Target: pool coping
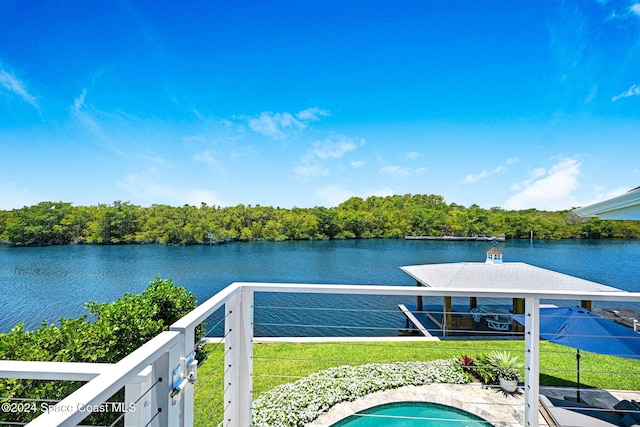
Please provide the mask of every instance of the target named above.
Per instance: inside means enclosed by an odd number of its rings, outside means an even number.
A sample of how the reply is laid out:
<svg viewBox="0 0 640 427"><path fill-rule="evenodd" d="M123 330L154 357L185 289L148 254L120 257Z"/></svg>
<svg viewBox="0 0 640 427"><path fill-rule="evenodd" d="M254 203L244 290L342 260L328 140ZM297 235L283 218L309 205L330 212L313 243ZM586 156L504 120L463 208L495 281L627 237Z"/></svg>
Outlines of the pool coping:
<svg viewBox="0 0 640 427"><path fill-rule="evenodd" d="M330 426L352 414L379 405L397 402L433 402L461 409L478 416L497 427L508 427L524 424L524 394L519 391L512 394L505 393L499 387L487 386L477 383L460 385L456 384L439 383L417 386L405 386L395 389L378 391L349 402L343 402L335 405L312 422L304 425L307 427L323 427ZM539 418L539 425L544 426L548 425L540 413Z"/></svg>

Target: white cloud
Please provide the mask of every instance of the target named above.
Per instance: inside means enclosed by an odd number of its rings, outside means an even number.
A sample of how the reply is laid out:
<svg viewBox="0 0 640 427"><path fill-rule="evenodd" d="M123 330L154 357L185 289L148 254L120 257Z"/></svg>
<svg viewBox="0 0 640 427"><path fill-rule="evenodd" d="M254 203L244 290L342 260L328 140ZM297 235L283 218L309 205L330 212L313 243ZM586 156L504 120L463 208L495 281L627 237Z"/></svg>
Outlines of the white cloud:
<svg viewBox="0 0 640 427"><path fill-rule="evenodd" d="M333 184L320 188L316 190L316 196L320 201L323 206L334 207L347 200L352 197L356 196L356 193L343 187L342 185L338 184Z"/></svg>
<svg viewBox="0 0 640 427"><path fill-rule="evenodd" d="M146 152L131 152L131 155L138 158L143 160L147 164L152 164L158 166L165 166L167 161L161 156L148 149L147 148Z"/></svg>
<svg viewBox="0 0 640 427"><path fill-rule="evenodd" d="M304 161L301 165L294 167L293 170L297 177L303 180L307 178L310 178L329 175L329 169L325 167L322 163L315 161L308 160L310 161Z"/></svg>
<svg viewBox="0 0 640 427"><path fill-rule="evenodd" d="M481 173L477 174L467 174L467 175L463 180L464 183L475 183L486 177L492 175L490 174L493 174L486 170L483 170Z"/></svg>
<svg viewBox="0 0 640 427"><path fill-rule="evenodd" d="M281 139L286 137L288 131L299 130L305 129L308 123L320 120L320 116L327 116L330 114L328 110L324 110L317 107L313 107L294 114L287 112L262 112L258 117L251 118L247 121L249 126L254 132L276 139Z"/></svg>
<svg viewBox="0 0 640 427"><path fill-rule="evenodd" d="M219 156L215 154L212 150L206 149L205 151L198 153L194 154L192 158L195 162L203 163L211 167L215 167L216 168L221 167L221 163L219 160Z"/></svg>
<svg viewBox="0 0 640 427"><path fill-rule="evenodd" d="M323 141L314 141L310 154L321 159L335 158L339 158L348 153L357 149L358 145L358 141L352 138L340 135L334 139L330 139ZM360 140L359 143L364 144L364 140Z"/></svg>
<svg viewBox="0 0 640 427"><path fill-rule="evenodd" d="M80 95L74 99L72 109L73 116L83 125L87 127L100 136L104 137L104 133L96 118L96 113L91 106L86 104L87 89L83 89Z"/></svg>
<svg viewBox="0 0 640 427"><path fill-rule="evenodd" d="M183 141L187 143L195 142L196 143L201 143L206 141L205 137L201 135L193 135L191 136L184 136L180 139Z"/></svg>
<svg viewBox="0 0 640 427"><path fill-rule="evenodd" d="M380 173L394 176L399 177L403 177L411 175L413 171L411 168L402 167L398 166L387 166L380 169Z"/></svg>
<svg viewBox="0 0 640 427"><path fill-rule="evenodd" d="M516 186L521 191L511 197L503 203L502 207L509 210L516 210L532 208L543 210L562 210L577 206L573 193L580 186L578 179L582 162L572 158L565 158L560 160L551 167L548 172L541 168L534 169L530 179Z"/></svg>
<svg viewBox="0 0 640 427"><path fill-rule="evenodd" d="M34 107L34 108L39 109L38 103L36 97L30 94L25 85L25 84L14 75L10 73L3 69L0 69L0 86L13 93L21 98L26 102Z"/></svg>
<svg viewBox="0 0 640 427"><path fill-rule="evenodd" d="M544 177L547 173L545 168L539 167L541 168L536 168L532 169L529 173L529 178L526 180L519 183L513 183L510 188L515 191L520 190L529 186L533 180Z"/></svg>
<svg viewBox="0 0 640 427"><path fill-rule="evenodd" d="M364 161L356 160L357 161L353 161L349 164L354 168L361 168L366 164Z"/></svg>
<svg viewBox="0 0 640 427"><path fill-rule="evenodd" d="M0 183L0 210L6 210L19 209L25 206L30 206L38 203L47 198L45 197L41 197L35 194L31 191L27 189L22 189L17 187L11 183L6 183L4 184Z"/></svg>
<svg viewBox="0 0 640 427"><path fill-rule="evenodd" d="M323 141L315 141L312 146L302 158L299 165L292 170L299 179L304 179L312 177L325 176L330 173L330 168L326 165L326 161L333 159L338 159L351 152L355 151L360 145L364 145L365 141L352 138L342 135L338 135Z"/></svg>
<svg viewBox="0 0 640 427"><path fill-rule="evenodd" d="M635 96L640 96L640 86L633 84L627 91L613 97L612 96L612 101L617 101L621 99L627 98Z"/></svg>
<svg viewBox="0 0 640 427"><path fill-rule="evenodd" d="M499 166L492 170L484 170L477 174L473 174L469 173L462 181L464 183L474 183L478 182L483 179L493 175L505 172L507 170L507 166L509 166L516 163L519 160L516 158L508 158L503 165Z"/></svg>
<svg viewBox="0 0 640 427"><path fill-rule="evenodd" d="M284 138L286 134L284 130L294 127L300 129L304 129L304 124L289 113L280 113L262 112L258 118L253 118L248 121L249 126L254 132L276 139Z"/></svg>
<svg viewBox="0 0 640 427"><path fill-rule="evenodd" d="M152 171L149 175L134 174L130 174L126 176L124 181L117 183L120 188L135 196L139 200L141 204L147 204L160 203L178 205L188 204L198 206L203 202L211 206L216 205L225 205L220 199L216 192L206 189L201 188L185 187L163 183L153 178L155 174Z"/></svg>
<svg viewBox="0 0 640 427"><path fill-rule="evenodd" d="M295 115L299 120L304 121L319 121L321 116L325 117L330 115L330 112L327 110L321 109L318 107L313 107L299 112Z"/></svg>
<svg viewBox="0 0 640 427"><path fill-rule="evenodd" d="M78 112L84 107L86 95L87 94L86 89L83 89L83 90L78 98L74 99L73 106L73 110L74 112Z"/></svg>
<svg viewBox="0 0 640 427"><path fill-rule="evenodd" d="M417 152L409 152L404 155L405 160L416 160L421 155Z"/></svg>
<svg viewBox="0 0 640 427"><path fill-rule="evenodd" d="M635 13L635 14L640 16L640 3L636 3L631 6L630 7L631 12Z"/></svg>

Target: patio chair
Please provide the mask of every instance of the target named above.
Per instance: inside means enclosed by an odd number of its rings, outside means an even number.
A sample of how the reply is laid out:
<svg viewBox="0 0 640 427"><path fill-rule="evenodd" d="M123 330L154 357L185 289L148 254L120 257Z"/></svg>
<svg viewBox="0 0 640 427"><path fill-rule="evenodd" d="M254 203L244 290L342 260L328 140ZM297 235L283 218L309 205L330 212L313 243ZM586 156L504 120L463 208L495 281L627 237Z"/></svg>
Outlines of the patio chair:
<svg viewBox="0 0 640 427"><path fill-rule="evenodd" d="M470 311L473 318L474 322L479 323L483 315L483 311L479 308L474 308L470 310Z"/></svg>
<svg viewBox="0 0 640 427"><path fill-rule="evenodd" d="M499 331L508 331L512 324L512 319L507 316L497 316L497 315L492 318L487 317L486 322L487 320L487 326L492 329Z"/></svg>

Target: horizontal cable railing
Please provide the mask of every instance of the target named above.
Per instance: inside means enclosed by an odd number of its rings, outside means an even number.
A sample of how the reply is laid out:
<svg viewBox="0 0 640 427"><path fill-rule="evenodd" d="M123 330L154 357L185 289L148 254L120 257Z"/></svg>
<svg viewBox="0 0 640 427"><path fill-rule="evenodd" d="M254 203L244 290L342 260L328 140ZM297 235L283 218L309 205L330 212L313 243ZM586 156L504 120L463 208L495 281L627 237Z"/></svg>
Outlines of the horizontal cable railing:
<svg viewBox="0 0 640 427"><path fill-rule="evenodd" d="M441 324L426 323L422 330L441 339L439 346L445 343L456 343L456 347L450 347L450 357L467 353L478 353L477 342L495 341L496 346L491 348L487 342L482 349L484 353L495 351L507 351L518 357L522 363L526 352L524 340L525 334L525 327L513 321L513 313L502 310L483 310L479 318L470 323L470 319L478 315L478 309L453 307L453 315L462 319L448 319L449 325L441 321L449 312L442 310L442 302L439 308L426 308L422 310L416 310L415 305L410 312L417 317L429 315L439 320ZM356 322L337 323L335 317L346 311L359 318L376 319L378 315L392 316L395 310L383 309L377 310L352 308L348 309L338 309L330 307L292 307L277 305L264 305L256 304L255 325L257 331L269 328L287 327L291 330L313 326L321 333L331 336L325 339L337 336L347 341L353 330L365 330L382 336L368 339L378 339L384 343L339 342L340 344L354 348L368 346L370 351L376 353L378 347L383 348L387 347L386 338L394 343L398 335L407 334L406 340L417 339L414 334L420 335L420 330L408 320L405 326L375 327L362 326ZM260 357L260 350L254 346L254 385L265 379L278 379L288 383L306 378L306 372L278 376L272 373L262 373L257 369L261 362L268 362L272 364L295 363L302 365L316 362L319 369L340 364L359 364L368 363L367 359L356 356L352 358L338 358L333 355L325 359L297 357L292 356L293 350L289 350L286 357L270 358ZM491 410L501 406L501 412L510 412L515 414L510 422L500 418L484 417L488 421L505 425L524 425L525 402L524 397L526 385L521 381L515 395L521 400L506 400L502 403L494 401L478 402L474 400L467 402L456 401L456 406L472 403L479 412L487 414ZM308 313L313 313L324 312L327 321L319 325L305 317L297 324L289 321L277 322L259 322L260 314L262 310L285 311L299 310ZM586 297L579 295L550 292L540 296L555 300L569 300L566 305L579 305ZM499 385L479 386L472 384L470 388L490 389L494 395L499 391ZM626 376L639 374L637 370L619 370L615 375ZM541 414L539 416L534 425L547 425ZM542 373L548 377L553 370L560 371L552 366ZM423 350L423 358L429 359L428 353L435 350L427 348ZM266 342L270 339L257 337L256 342ZM629 396L638 396L636 391L628 391ZM512 300L502 301L504 305L512 305ZM576 370L566 370L568 375L576 374ZM480 365L475 368L493 369L492 367ZM396 348L396 356L401 358L401 350ZM499 293L493 295L481 294L485 297L497 297ZM360 417L377 416L369 414L359 414ZM254 389L254 397L259 396L259 390ZM449 290L439 294L443 296L450 294ZM307 340L303 340L305 346L311 346ZM347 381L355 382L356 378L347 378ZM274 338L273 342L280 342L284 340ZM510 298L524 296L511 294ZM559 378L562 383L570 380ZM477 324L482 324L482 328L476 328ZM392 337L385 337L381 335L395 335ZM542 354L543 360L548 355ZM538 304L542 298L537 298ZM295 336L291 341L296 341Z"/></svg>
<svg viewBox="0 0 640 427"><path fill-rule="evenodd" d="M349 416L448 420L465 415L467 425L484 420L492 424L536 426L583 405L603 405L599 414L622 415L614 406L623 401L639 401L640 366L637 360L580 351L580 369L574 366L576 351L572 348L540 339L543 306L550 301L578 305L583 301L640 301L640 294L608 292L522 291L380 286L253 283L234 283L203 303L164 332L114 365L68 368L87 383L29 424L35 426L70 426L85 422L89 407L98 410L118 392L124 389L123 408L110 425L137 426L258 426L293 425L294 420L303 419L307 426L332 425ZM24 362L0 362L0 374L6 378L49 378L52 367ZM494 353L504 353L517 360L518 383L514 392L501 391ZM446 414L421 413L421 404L407 410L390 407L390 415L381 404L408 400L445 405ZM284 424L271 423L264 415L270 411L280 411ZM553 399L538 407L539 391ZM372 393L384 395L384 400L364 398ZM592 332L590 339L604 340L602 333ZM583 402L573 402L579 386ZM24 366L31 366L31 373L18 374ZM569 333L569 337L578 338L583 334ZM198 343L202 334L209 338Z"/></svg>
<svg viewBox="0 0 640 427"><path fill-rule="evenodd" d="M290 337L285 354L265 355L260 346L283 342L279 339L256 337L254 348L253 397L259 399L266 393L269 399L285 400L287 396L272 396L267 393L276 385L303 382L308 377L339 366L359 366L374 363L391 365L395 362L409 362L460 359L462 355L509 349L523 361L524 347L521 332L492 330L484 323L477 323L483 330L448 328L447 335L456 339L445 343L431 339L443 336L442 326L429 321L426 314L439 319L445 316L442 308L431 304L429 310L417 311L414 306L412 313L422 318L431 337L425 337L415 325L406 323L407 318L399 308L399 304L412 302L396 298L379 297L382 301L372 301L370 297L366 303L359 303L357 296L348 295L353 307L347 309L330 306L298 307L280 305L275 301L269 305L256 303L254 322L257 331L286 327L293 331L304 329L317 336L324 335L318 342L305 338ZM473 407L462 425L473 425L472 412L490 414L495 411L495 418L489 417L484 419L496 423L522 425L524 411L522 399L502 402L493 399L484 403L478 400L478 396L473 395L453 402L458 407ZM344 386L364 381L380 382L380 378L351 377L347 370L337 379L330 377L322 379L329 395L339 394ZM390 401L399 397L391 391L399 387L414 387L415 380L404 380L400 374L392 371L384 379L391 384L365 390L365 395L370 392L387 393ZM387 422L404 418L398 415L360 413L352 408L352 418L374 418ZM411 415L404 417L409 421L429 421L454 425L455 421L441 415L437 417ZM322 417L316 425L328 425L339 420L344 410L338 409L339 416L322 410L316 412ZM439 390L427 385L418 399L436 400ZM343 405L359 397L361 393L356 391L351 395L345 395L340 399L333 397L332 404ZM472 384L466 388L475 388L474 393L495 394L494 386L483 387ZM469 340L469 333L493 339L478 350L479 341L473 337ZM456 316L466 316L474 327L472 315L467 306L465 311L457 307ZM260 322L261 318L281 318L282 322ZM296 312L313 313L313 322L306 316L299 316ZM254 412L260 422L263 408L257 407ZM296 324L285 315L296 311L293 317L301 322ZM268 419L261 425L275 425L279 420ZM288 407L283 417L293 417L292 408ZM286 373L278 374L273 367L287 368ZM521 417L505 417L503 413L519 413ZM386 320L386 326L369 326L381 324L380 317ZM309 407L300 409L303 418ZM380 310L368 308L367 305L380 306ZM365 334L374 334L361 342ZM283 394L289 393L290 388L283 388ZM404 366L398 363L397 370L403 370ZM266 310L278 315L265 315ZM342 340L330 342L337 337Z"/></svg>

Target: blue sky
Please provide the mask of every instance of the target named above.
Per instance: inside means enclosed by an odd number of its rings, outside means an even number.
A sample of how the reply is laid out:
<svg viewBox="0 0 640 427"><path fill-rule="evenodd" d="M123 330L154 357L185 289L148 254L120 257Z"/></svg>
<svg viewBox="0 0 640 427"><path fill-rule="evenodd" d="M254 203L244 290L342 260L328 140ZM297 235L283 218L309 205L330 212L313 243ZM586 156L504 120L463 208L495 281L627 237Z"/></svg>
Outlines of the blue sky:
<svg viewBox="0 0 640 427"><path fill-rule="evenodd" d="M450 203L510 209L568 209L618 195L640 184L640 4L629 1L300 1L51 1L44 2L4 0L0 8L0 209L11 209L46 201L67 201L79 206L127 200L145 207L155 203L229 206L241 203L288 207L334 206L352 196L403 194L439 194Z"/></svg>

